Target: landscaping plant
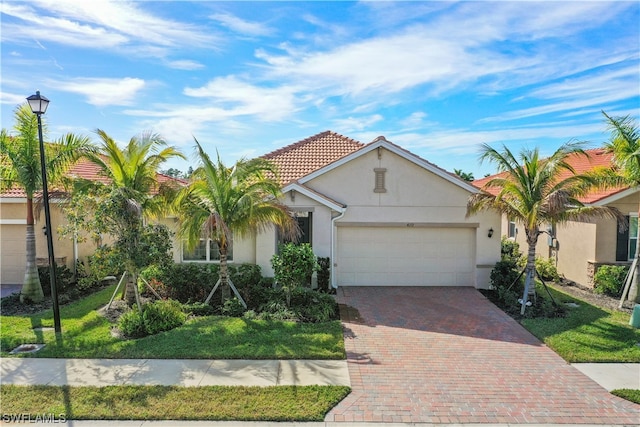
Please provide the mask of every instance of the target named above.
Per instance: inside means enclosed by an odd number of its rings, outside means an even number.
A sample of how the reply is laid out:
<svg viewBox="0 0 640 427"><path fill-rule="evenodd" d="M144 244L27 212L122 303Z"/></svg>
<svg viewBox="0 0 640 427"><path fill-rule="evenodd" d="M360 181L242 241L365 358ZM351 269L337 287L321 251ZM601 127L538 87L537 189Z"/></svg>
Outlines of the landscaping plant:
<svg viewBox="0 0 640 427"><path fill-rule="evenodd" d="M604 294L615 297L619 296L626 277L629 270L628 266L604 265L599 267L594 276L594 292L600 294Z"/></svg>
<svg viewBox="0 0 640 427"><path fill-rule="evenodd" d="M291 307L291 293L295 288L308 285L311 277L313 273L317 268L316 258L310 244L306 243L300 244L288 243L279 245L278 253L272 257L271 262L274 272L274 276L277 283L285 290L285 294L287 307Z"/></svg>

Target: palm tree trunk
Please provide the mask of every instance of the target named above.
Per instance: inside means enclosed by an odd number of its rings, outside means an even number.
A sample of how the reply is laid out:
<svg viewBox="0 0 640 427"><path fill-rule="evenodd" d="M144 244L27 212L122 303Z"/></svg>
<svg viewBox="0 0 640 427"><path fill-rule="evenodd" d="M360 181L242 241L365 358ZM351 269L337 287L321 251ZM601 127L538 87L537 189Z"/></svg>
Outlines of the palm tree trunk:
<svg viewBox="0 0 640 427"><path fill-rule="evenodd" d="M535 297L536 293L535 286L535 252L539 234L539 231L537 227L529 231L525 226L525 230L527 237L528 250L527 255L527 261L525 271L525 287L521 303L522 305L521 310L521 314L524 314L527 302Z"/></svg>
<svg viewBox="0 0 640 427"><path fill-rule="evenodd" d="M136 292L135 287L137 286L135 274L127 272L127 283L124 289L124 299L128 307L132 307L136 302Z"/></svg>
<svg viewBox="0 0 640 427"><path fill-rule="evenodd" d="M32 197L27 198L27 215L26 238L26 268L22 288L20 294L20 302L40 302L44 300L44 293L39 278L36 262L36 242L34 228L33 205Z"/></svg>
<svg viewBox="0 0 640 427"><path fill-rule="evenodd" d="M231 291L228 280L228 266L227 261L228 249L226 245L219 244L220 262L220 277L221 285L222 303L223 303L231 298Z"/></svg>

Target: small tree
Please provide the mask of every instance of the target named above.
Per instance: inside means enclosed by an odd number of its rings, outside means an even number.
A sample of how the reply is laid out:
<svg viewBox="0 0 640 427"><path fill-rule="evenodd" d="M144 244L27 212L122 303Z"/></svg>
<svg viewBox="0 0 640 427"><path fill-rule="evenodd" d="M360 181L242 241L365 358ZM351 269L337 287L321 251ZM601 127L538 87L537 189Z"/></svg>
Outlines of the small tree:
<svg viewBox="0 0 640 427"><path fill-rule="evenodd" d="M279 246L279 253L273 256L271 262L274 272L274 276L276 281L285 291L287 307L290 307L291 299L291 291L296 288L306 285L313 272L317 269L317 265L316 258L311 247L308 243L298 244L288 243Z"/></svg>

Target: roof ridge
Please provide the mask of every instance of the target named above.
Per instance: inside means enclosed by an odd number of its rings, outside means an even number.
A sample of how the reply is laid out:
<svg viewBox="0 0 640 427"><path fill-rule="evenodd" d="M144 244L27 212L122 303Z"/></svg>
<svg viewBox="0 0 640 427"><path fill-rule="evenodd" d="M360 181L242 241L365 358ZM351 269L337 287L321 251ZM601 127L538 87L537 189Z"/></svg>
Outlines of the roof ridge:
<svg viewBox="0 0 640 427"><path fill-rule="evenodd" d="M364 146L365 144L352 138L347 137L331 130L327 130L314 135L301 140L278 149L263 155L260 157L267 159L283 154L307 144L315 141L319 139L328 135L332 135L341 138L345 140L359 145Z"/></svg>

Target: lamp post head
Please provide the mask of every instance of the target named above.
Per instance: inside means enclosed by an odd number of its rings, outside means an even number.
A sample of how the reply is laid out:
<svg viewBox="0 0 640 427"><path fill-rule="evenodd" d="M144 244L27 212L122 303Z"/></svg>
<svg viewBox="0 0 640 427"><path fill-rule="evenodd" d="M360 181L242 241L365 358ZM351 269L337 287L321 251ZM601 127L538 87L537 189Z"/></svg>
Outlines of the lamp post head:
<svg viewBox="0 0 640 427"><path fill-rule="evenodd" d="M49 103L49 99L43 96L41 96L39 91L35 91L37 93L26 98L33 113L37 115L40 115L45 113L47 109Z"/></svg>

